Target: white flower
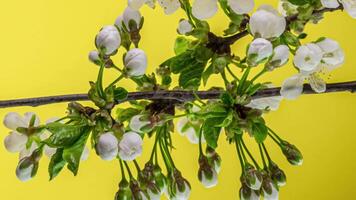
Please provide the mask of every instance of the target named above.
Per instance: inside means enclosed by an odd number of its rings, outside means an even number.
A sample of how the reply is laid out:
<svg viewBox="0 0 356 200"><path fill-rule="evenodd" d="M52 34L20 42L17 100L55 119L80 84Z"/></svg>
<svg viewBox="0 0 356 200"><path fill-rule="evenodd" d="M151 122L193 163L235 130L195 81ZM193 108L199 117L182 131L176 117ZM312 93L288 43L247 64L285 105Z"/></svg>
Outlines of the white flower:
<svg viewBox="0 0 356 200"><path fill-rule="evenodd" d="M340 6L339 1L342 4L344 9L351 17L356 19L356 0L339 0L341 1L335 0L321 0L321 4L326 8L336 8Z"/></svg>
<svg viewBox="0 0 356 200"><path fill-rule="evenodd" d="M16 169L16 175L19 180L24 182L29 181L32 177L33 170L37 170L35 168L35 163L31 162L30 162L28 158L23 158L19 163Z"/></svg>
<svg viewBox="0 0 356 200"><path fill-rule="evenodd" d="M140 49L136 48L134 48L127 52L124 59L124 64L127 71L127 74L132 77L139 76L141 76L145 74L147 67L147 57L144 51Z"/></svg>
<svg viewBox="0 0 356 200"><path fill-rule="evenodd" d="M114 136L112 132L108 132L101 135L100 134L99 140L96 146L96 149L100 157L104 160L108 160L108 161L112 160L117 156L118 152L118 141L116 137Z"/></svg>
<svg viewBox="0 0 356 200"><path fill-rule="evenodd" d="M228 0L228 4L233 11L234 12L237 14L246 14L252 11L254 7L254 0Z"/></svg>
<svg viewBox="0 0 356 200"><path fill-rule="evenodd" d="M89 56L88 56L90 61L96 64L98 64L100 61L99 52L96 50L91 51L89 52Z"/></svg>
<svg viewBox="0 0 356 200"><path fill-rule="evenodd" d="M38 146L34 141L31 145L31 147L27 149L28 148L24 148L21 152L20 150L19 156L19 160L23 159L23 158L31 156L34 151L38 148Z"/></svg>
<svg viewBox="0 0 356 200"><path fill-rule="evenodd" d="M321 49L323 52L322 61L322 65L325 66L328 70L332 70L338 67L344 63L344 55L343 51L337 42L331 39L327 38L315 44L321 48Z"/></svg>
<svg viewBox="0 0 356 200"><path fill-rule="evenodd" d="M284 98L289 99L295 99L301 95L303 90L303 87L304 77L303 77L299 74L297 74L285 80L282 85L280 93Z"/></svg>
<svg viewBox="0 0 356 200"><path fill-rule="evenodd" d="M30 125L30 121L34 115L35 119L33 126L38 126L40 122L38 117L35 113L29 112L25 113L23 117L19 115L20 114L13 112L9 112L5 117L3 122L5 126L6 127L12 130L9 135L5 137L4 142L5 147L8 151L13 153L17 152L21 152L22 150L26 149L26 144L28 140L28 136L24 134L17 132L17 128L21 127L28 128Z"/></svg>
<svg viewBox="0 0 356 200"><path fill-rule="evenodd" d="M262 5L251 17L249 21L251 33L256 37L257 36L268 39L269 38L278 37L285 31L286 25L286 21L284 17L279 15L277 11L269 5Z"/></svg>
<svg viewBox="0 0 356 200"><path fill-rule="evenodd" d="M288 46L284 45L280 45L276 47L275 47L273 51L274 52L272 57L270 61L268 62L274 67L279 67L287 63L287 62L289 58L289 54L290 52Z"/></svg>
<svg viewBox="0 0 356 200"><path fill-rule="evenodd" d="M184 190L182 191L180 191L177 184L176 184L175 188L176 192L175 191L175 196L171 196L170 200L188 200L190 195L191 189L188 183L184 182Z"/></svg>
<svg viewBox="0 0 356 200"><path fill-rule="evenodd" d="M272 97L267 97L255 99L251 100L251 102L245 106L252 108L261 110L268 109L273 110L271 111L276 111L279 107L279 105L281 101L283 98L280 96L276 96Z"/></svg>
<svg viewBox="0 0 356 200"><path fill-rule="evenodd" d="M193 27L192 26L188 20L184 19L185 20L182 20L179 22L178 29L177 29L179 34L185 35L186 34L190 32L191 32Z"/></svg>
<svg viewBox="0 0 356 200"><path fill-rule="evenodd" d="M120 17L119 15L115 21L115 25L119 28L120 31L124 30L123 27L123 17L121 14Z"/></svg>
<svg viewBox="0 0 356 200"><path fill-rule="evenodd" d="M279 198L279 192L278 190L273 183L269 183L271 188L271 192L269 194L268 190L267 192L263 186L264 200L278 200Z"/></svg>
<svg viewBox="0 0 356 200"><path fill-rule="evenodd" d="M132 117L129 124L131 130L136 132L140 133L144 132L141 129L147 125L151 124L150 123L150 122L145 115L136 115Z"/></svg>
<svg viewBox="0 0 356 200"><path fill-rule="evenodd" d="M128 0L128 6L133 9L138 10L143 6L144 3L145 5L146 0Z"/></svg>
<svg viewBox="0 0 356 200"><path fill-rule="evenodd" d="M323 6L327 8L336 8L340 5L339 4L338 0L321 0L322 7Z"/></svg>
<svg viewBox="0 0 356 200"><path fill-rule="evenodd" d="M121 43L121 38L119 33L116 27L111 25L109 25L104 27L103 27L97 35L96 38L96 45L98 49L104 50L104 52L106 55L110 55L114 53L119 47Z"/></svg>
<svg viewBox="0 0 356 200"><path fill-rule="evenodd" d="M294 59L294 63L297 68L304 72L312 72L316 70L320 63L323 55L323 53L321 49L318 45L312 43L308 43L308 44L300 46L297 50Z"/></svg>
<svg viewBox="0 0 356 200"><path fill-rule="evenodd" d="M252 65L255 65L266 58L267 58L272 55L273 51L273 48L271 42L263 38L258 38L254 40L253 40L249 46L248 51L248 58Z"/></svg>
<svg viewBox="0 0 356 200"><path fill-rule="evenodd" d="M161 194L160 193L156 193L154 192L149 188L147 188L147 193L148 195L150 200L160 200Z"/></svg>
<svg viewBox="0 0 356 200"><path fill-rule="evenodd" d="M131 161L135 159L137 157L141 155L142 151L142 144L143 142L141 136L135 132L131 132L128 132L123 135L122 139L119 144L119 149L120 147L119 154L120 158L125 161Z"/></svg>
<svg viewBox="0 0 356 200"><path fill-rule="evenodd" d="M172 14L180 8L180 4L179 0L158 0L160 6L164 9L164 12L167 16L168 15Z"/></svg>
<svg viewBox="0 0 356 200"><path fill-rule="evenodd" d="M240 200L260 200L260 196L254 191L249 188L245 187L246 188L241 188L239 194L240 192ZM245 192L247 192L247 194L244 194L244 190L249 190ZM246 195L251 195L249 196L244 196Z"/></svg>
<svg viewBox="0 0 356 200"><path fill-rule="evenodd" d="M139 28L139 24L140 26L142 16L141 16L140 12L129 7L127 7L124 12L122 18L123 21L126 27L129 31L132 29L134 30ZM133 22L130 22L131 21Z"/></svg>
<svg viewBox="0 0 356 200"><path fill-rule="evenodd" d="M356 19L356 0L341 0L341 2L345 10L352 18Z"/></svg>
<svg viewBox="0 0 356 200"><path fill-rule="evenodd" d="M183 136L186 136L191 143L194 144L198 144L199 142L199 131L198 131L192 126L194 122L190 122L188 118L187 117L183 117L176 123L178 133ZM204 133L203 135L202 133L202 143L205 143Z"/></svg>
<svg viewBox="0 0 356 200"><path fill-rule="evenodd" d="M212 177L208 178L206 173L203 172L201 175L201 179L200 181L206 189L207 188L211 188L216 186L218 182L218 176L217 172L213 169L212 170Z"/></svg>
<svg viewBox="0 0 356 200"><path fill-rule="evenodd" d="M192 13L197 19L202 20L208 19L214 16L218 10L217 0L195 0L192 6Z"/></svg>

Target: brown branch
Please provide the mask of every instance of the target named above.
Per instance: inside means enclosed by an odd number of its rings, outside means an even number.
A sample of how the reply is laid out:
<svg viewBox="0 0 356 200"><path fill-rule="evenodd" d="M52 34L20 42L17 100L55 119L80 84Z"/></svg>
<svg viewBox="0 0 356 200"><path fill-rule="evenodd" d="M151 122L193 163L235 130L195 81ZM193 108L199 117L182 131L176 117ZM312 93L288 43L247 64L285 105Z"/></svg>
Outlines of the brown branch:
<svg viewBox="0 0 356 200"><path fill-rule="evenodd" d="M229 44L229 45L233 44L238 40L248 35L249 33L247 29L244 30L234 35L227 37L223 38L225 43L225 44ZM315 10L314 9L313 14L321 14L327 12L331 12L339 10L343 10L343 7L340 3L340 6L336 8L324 8L319 10ZM289 16L285 17L287 23L287 27L292 22L297 20L298 18L298 14L296 14ZM243 25L246 26L247 26L247 23Z"/></svg>
<svg viewBox="0 0 356 200"><path fill-rule="evenodd" d="M30 106L34 107L42 105L65 102L78 101L89 101L87 94L72 94L70 95L50 96L46 97L32 98L19 99L11 100L4 100L0 101L0 108L13 107L26 106ZM195 100L195 94L191 91L151 91L149 92L135 92L129 93L128 97L124 100L116 103L119 104L127 101L134 100L168 100L173 100L179 102L184 102L191 101ZM347 82L327 84L325 93L340 92L348 91L351 92L356 92L356 81L350 81L352 82ZM255 99L259 98L276 96L280 95L280 87L261 90L251 97ZM199 98L207 100L210 99L218 99L222 92L223 91L197 91L196 94ZM307 83L306 85L305 83L303 93L306 94L316 94Z"/></svg>

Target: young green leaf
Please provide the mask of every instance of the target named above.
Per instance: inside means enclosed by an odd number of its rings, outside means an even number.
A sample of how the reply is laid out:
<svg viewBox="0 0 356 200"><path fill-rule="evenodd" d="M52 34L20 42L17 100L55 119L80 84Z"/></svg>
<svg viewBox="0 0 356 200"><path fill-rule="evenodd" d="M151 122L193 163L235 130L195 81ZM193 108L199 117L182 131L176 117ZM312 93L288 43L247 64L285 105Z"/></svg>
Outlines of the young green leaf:
<svg viewBox="0 0 356 200"><path fill-rule="evenodd" d="M257 143L261 143L266 139L268 132L268 130L264 123L253 123L252 128L252 132L255 139Z"/></svg>
<svg viewBox="0 0 356 200"><path fill-rule="evenodd" d="M56 153L52 156L48 167L48 171L50 176L50 180L53 180L60 172L63 168L65 166L66 162L63 158L62 156L63 154L63 148L58 148L60 149L57 149Z"/></svg>
<svg viewBox="0 0 356 200"><path fill-rule="evenodd" d="M52 134L49 138L44 141L44 143L51 147L58 148L71 146L72 145L81 137L82 133L87 131L88 130L88 126L84 124L75 125L71 125L59 123L52 123L47 125L47 130L51 132Z"/></svg>

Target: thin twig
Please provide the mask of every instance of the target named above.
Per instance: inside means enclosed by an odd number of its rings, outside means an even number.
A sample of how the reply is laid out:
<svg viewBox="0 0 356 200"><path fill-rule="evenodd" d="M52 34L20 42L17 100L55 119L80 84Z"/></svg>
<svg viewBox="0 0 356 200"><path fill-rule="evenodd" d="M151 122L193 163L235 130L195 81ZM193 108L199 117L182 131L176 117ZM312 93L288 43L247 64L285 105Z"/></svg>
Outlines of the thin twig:
<svg viewBox="0 0 356 200"><path fill-rule="evenodd" d="M172 100L176 102L185 102L192 101L196 99L195 94L201 99L209 100L210 99L218 99L223 91L198 91L194 93L193 91L167 91L163 90L161 91L137 92L133 92L129 93L126 99L116 103L118 104L132 100L144 100L142 99L151 100ZM33 98L29 98L10 100L4 100L0 101L0 108L13 107L26 106L30 106L34 107L49 104L65 102L78 101L89 101L87 94L72 94L68 95L53 96ZM356 92L356 81L336 83L327 84L325 93L340 92ZM270 88L261 90L251 97L255 99L266 97L279 96L280 94L280 86L275 88ZM314 92L310 86L311 85L305 84L304 87L303 94L319 94Z"/></svg>

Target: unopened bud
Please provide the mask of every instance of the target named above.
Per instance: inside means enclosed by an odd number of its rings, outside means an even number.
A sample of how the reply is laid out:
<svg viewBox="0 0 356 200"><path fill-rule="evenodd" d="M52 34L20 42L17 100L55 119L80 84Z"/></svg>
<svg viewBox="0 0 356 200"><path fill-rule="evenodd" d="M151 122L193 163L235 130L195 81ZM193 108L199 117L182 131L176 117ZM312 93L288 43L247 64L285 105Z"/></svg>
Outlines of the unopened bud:
<svg viewBox="0 0 356 200"><path fill-rule="evenodd" d="M260 171L256 170L252 165L247 163L245 166L244 173L241 177L241 182L242 182L247 185L247 186L253 190L258 190L261 188L262 182L262 173L261 175Z"/></svg>
<svg viewBox="0 0 356 200"><path fill-rule="evenodd" d="M42 155L42 150L40 149L38 149L34 151L31 156L22 158L19 162L19 163L16 169L16 175L19 180L24 182L29 180L37 174L38 169L39 165L39 161Z"/></svg>
<svg viewBox="0 0 356 200"><path fill-rule="evenodd" d="M291 163L293 165L302 165L303 161L303 157L301 152L298 150L296 146L289 143L285 141L284 140L281 144L281 148L283 153L286 157L290 164Z"/></svg>
<svg viewBox="0 0 356 200"><path fill-rule="evenodd" d="M221 162L222 162L221 158L216 151L212 148L208 146L206 149L206 156L210 165L214 167L214 170L218 173L220 172L221 166Z"/></svg>
<svg viewBox="0 0 356 200"><path fill-rule="evenodd" d="M239 192L240 200L258 200L260 199L260 195L259 191L252 190L252 189L247 186L243 184L242 183L242 187L241 187Z"/></svg>
<svg viewBox="0 0 356 200"><path fill-rule="evenodd" d="M283 170L280 169L275 163L271 162L269 166L269 172L270 170L272 180L276 182L278 186L284 186L286 183L286 176Z"/></svg>
<svg viewBox="0 0 356 200"><path fill-rule="evenodd" d="M278 187L267 174L264 177L262 187L263 195L265 200L278 200L279 194Z"/></svg>
<svg viewBox="0 0 356 200"><path fill-rule="evenodd" d="M189 199L190 194L191 190L191 187L189 183L186 179L182 177L181 173L176 169L172 172L171 176L172 180L169 182L172 184L170 188L169 186L169 191L168 191L170 198L170 199L174 199L185 200Z"/></svg>
<svg viewBox="0 0 356 200"><path fill-rule="evenodd" d="M90 51L89 54L89 60L93 63L97 65L100 65L100 61L99 52L96 50L92 50L94 51Z"/></svg>
<svg viewBox="0 0 356 200"><path fill-rule="evenodd" d="M119 183L119 191L116 193L115 200L130 200L132 199L132 195L129 185L129 184L125 179L123 180Z"/></svg>

